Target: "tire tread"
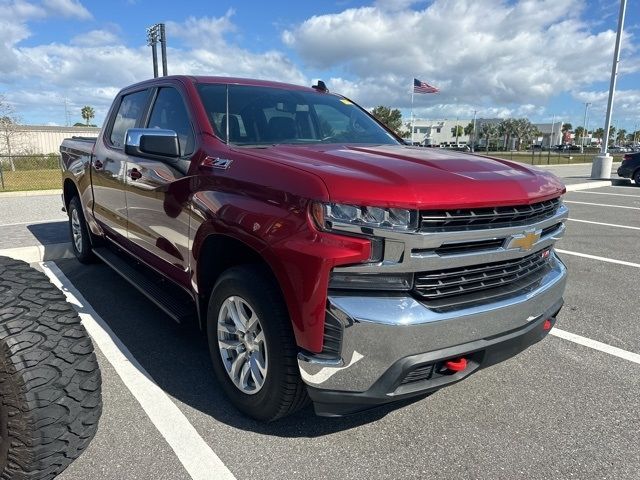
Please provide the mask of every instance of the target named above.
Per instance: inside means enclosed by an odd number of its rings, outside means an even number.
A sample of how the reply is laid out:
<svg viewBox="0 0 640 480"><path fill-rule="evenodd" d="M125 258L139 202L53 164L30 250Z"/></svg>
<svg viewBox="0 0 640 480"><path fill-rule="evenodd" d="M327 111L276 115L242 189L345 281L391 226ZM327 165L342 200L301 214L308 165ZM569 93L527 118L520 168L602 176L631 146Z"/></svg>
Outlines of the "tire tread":
<svg viewBox="0 0 640 480"><path fill-rule="evenodd" d="M0 257L0 378L1 400L8 416L7 427L10 443L5 462L0 458L0 478L18 480L54 478L84 451L96 433L102 409L100 372L91 341L77 314L58 289L50 283L45 275L21 261Z"/></svg>

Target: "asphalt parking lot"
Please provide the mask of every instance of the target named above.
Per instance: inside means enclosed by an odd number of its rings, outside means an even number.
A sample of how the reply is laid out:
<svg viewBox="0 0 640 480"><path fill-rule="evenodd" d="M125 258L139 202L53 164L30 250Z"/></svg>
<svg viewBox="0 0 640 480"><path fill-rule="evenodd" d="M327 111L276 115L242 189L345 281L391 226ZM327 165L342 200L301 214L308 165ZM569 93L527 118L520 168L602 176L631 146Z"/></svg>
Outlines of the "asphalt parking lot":
<svg viewBox="0 0 640 480"><path fill-rule="evenodd" d="M83 266L71 258L43 264L45 271L54 272L77 298L80 312L102 322L106 329L94 338L103 375L104 411L98 434L86 452L58 478L65 479L177 479L202 478L273 479L364 478L467 479L561 478L636 479L640 477L640 316L637 311L640 273L640 188L631 185L594 188L567 193L565 201L572 211L565 237L557 246L571 273L564 304L556 328L599 343L588 346L553 335L514 358L473 375L467 380L412 403L340 419L316 418L310 408L280 422L264 425L243 417L225 400L213 377L205 341L195 329L177 325L104 264Z"/></svg>

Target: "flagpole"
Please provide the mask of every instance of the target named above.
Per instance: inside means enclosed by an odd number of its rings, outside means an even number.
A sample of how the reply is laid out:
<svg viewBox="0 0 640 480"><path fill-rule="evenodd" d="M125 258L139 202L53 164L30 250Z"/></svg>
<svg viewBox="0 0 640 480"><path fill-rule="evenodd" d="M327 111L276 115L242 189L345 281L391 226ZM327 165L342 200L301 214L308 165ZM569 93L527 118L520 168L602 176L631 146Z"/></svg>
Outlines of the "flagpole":
<svg viewBox="0 0 640 480"><path fill-rule="evenodd" d="M414 116L413 112L414 92L414 82L412 79L411 86L411 144L413 147L414 141Z"/></svg>

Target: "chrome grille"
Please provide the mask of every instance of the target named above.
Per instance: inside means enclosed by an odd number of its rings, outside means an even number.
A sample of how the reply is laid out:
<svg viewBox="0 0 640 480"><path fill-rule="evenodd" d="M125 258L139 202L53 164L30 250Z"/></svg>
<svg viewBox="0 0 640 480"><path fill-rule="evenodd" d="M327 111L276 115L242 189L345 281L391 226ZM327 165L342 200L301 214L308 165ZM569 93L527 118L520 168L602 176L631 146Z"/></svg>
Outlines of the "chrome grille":
<svg viewBox="0 0 640 480"><path fill-rule="evenodd" d="M550 268L549 263L551 256L549 248L519 259L481 264L470 266L415 274L414 291L429 307L440 309L459 308L466 304L479 302L517 292L541 279Z"/></svg>
<svg viewBox="0 0 640 480"><path fill-rule="evenodd" d="M557 211L560 205L559 199L550 200L527 205L470 209L448 210L426 210L420 212L420 230L426 232L437 232L507 227L531 224L552 217Z"/></svg>

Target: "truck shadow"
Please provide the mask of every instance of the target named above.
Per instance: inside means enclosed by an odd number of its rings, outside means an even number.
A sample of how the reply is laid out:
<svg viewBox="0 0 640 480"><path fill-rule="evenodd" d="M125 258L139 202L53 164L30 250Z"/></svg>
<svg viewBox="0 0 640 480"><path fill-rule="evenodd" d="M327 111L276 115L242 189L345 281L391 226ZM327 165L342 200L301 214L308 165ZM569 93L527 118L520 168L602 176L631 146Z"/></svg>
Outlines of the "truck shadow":
<svg viewBox="0 0 640 480"><path fill-rule="evenodd" d="M69 229L67 221L63 220L55 221L43 223L35 223L27 225L26 227L29 231L38 241L41 245L59 244L69 242Z"/></svg>
<svg viewBox="0 0 640 480"><path fill-rule="evenodd" d="M215 379L210 359L206 338L195 325L178 325L108 267L102 264L84 266L73 259L56 261L57 265L119 338L157 384L170 396L232 427L257 433L289 438L300 437L318 437L354 428L379 420L394 410L421 399L422 397L381 407L354 415L338 418L324 418L315 416L312 405L287 418L268 424L255 421L241 414L229 403Z"/></svg>

